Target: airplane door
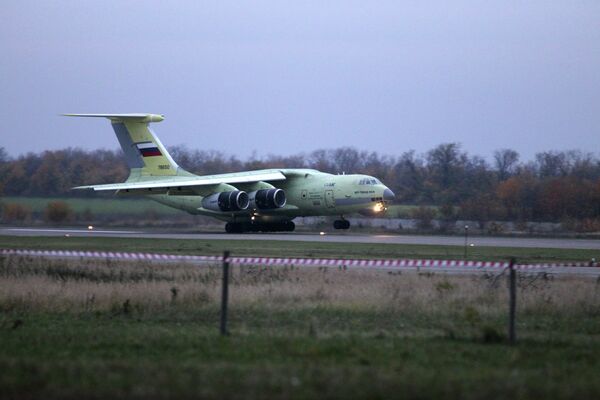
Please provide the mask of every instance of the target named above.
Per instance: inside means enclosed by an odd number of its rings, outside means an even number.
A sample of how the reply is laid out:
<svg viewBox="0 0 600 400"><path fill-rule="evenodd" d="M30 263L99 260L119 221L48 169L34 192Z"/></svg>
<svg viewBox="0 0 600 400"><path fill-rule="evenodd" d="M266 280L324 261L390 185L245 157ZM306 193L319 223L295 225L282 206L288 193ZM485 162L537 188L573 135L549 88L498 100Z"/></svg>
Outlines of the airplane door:
<svg viewBox="0 0 600 400"><path fill-rule="evenodd" d="M325 193L325 202L328 208L332 208L335 207L335 202L333 190L326 190Z"/></svg>

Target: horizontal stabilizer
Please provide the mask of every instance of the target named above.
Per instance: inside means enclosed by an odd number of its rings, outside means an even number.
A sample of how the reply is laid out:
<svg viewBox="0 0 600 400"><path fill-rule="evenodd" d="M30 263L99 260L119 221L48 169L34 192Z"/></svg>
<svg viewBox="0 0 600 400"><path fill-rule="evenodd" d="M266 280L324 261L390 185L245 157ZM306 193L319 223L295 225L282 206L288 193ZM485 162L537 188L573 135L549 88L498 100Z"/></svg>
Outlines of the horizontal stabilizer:
<svg viewBox="0 0 600 400"><path fill-rule="evenodd" d="M62 114L63 116L80 117L94 117L107 118L114 122L134 121L135 122L160 122L164 120L164 116L157 114L135 113L130 113L126 114Z"/></svg>

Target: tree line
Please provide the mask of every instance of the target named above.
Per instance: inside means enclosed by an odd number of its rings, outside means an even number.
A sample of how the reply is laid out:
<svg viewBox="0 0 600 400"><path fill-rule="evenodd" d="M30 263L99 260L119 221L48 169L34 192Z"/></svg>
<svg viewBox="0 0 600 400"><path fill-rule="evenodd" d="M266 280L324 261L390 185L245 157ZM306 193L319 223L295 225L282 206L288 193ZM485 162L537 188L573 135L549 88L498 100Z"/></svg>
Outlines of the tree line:
<svg viewBox="0 0 600 400"><path fill-rule="evenodd" d="M514 149L502 149L495 151L490 162L477 155L470 155L457 143L443 143L423 154L408 151L396 156L384 155L348 147L285 156L271 155L260 157L254 155L245 160L217 151L192 150L184 146L169 147L172 156L182 167L196 174L211 174L267 168L312 168L336 174L362 173L378 177L395 192L401 204L438 205L444 219L459 217L474 220L562 221L566 219L600 219L600 160L594 154L578 151L550 151L537 153L533 160L523 161ZM120 150L101 150L87 151L75 148L26 154L11 158L4 149L0 147L0 196L56 196L73 195L69 188L80 185L118 182L126 179L128 171Z"/></svg>

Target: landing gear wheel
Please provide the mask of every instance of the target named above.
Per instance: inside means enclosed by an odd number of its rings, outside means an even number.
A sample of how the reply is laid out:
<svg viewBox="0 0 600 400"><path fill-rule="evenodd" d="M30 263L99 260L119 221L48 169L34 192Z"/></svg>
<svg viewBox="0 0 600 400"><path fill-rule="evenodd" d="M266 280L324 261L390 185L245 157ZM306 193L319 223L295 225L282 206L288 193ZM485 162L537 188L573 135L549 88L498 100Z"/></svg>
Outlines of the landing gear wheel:
<svg viewBox="0 0 600 400"><path fill-rule="evenodd" d="M284 231L289 232L294 231L295 227L294 222L290 221L281 221L283 222L271 223L267 223L258 225L258 230L265 232L279 232Z"/></svg>
<svg viewBox="0 0 600 400"><path fill-rule="evenodd" d="M242 233L244 232L244 228L243 224L239 223L228 222L225 226L225 231L228 233Z"/></svg>
<svg viewBox="0 0 600 400"><path fill-rule="evenodd" d="M256 223L234 222L230 222L226 223L225 227L225 231L228 233L262 232L279 232L283 231L290 232L295 230L295 223L292 221L281 221L283 222L269 223Z"/></svg>
<svg viewBox="0 0 600 400"><path fill-rule="evenodd" d="M295 223L292 221L284 221L286 222L282 222L282 231L284 231L291 232L295 230Z"/></svg>
<svg viewBox="0 0 600 400"><path fill-rule="evenodd" d="M341 229L345 230L349 229L350 225L350 222L346 220L335 220L333 225L334 227L334 229Z"/></svg>

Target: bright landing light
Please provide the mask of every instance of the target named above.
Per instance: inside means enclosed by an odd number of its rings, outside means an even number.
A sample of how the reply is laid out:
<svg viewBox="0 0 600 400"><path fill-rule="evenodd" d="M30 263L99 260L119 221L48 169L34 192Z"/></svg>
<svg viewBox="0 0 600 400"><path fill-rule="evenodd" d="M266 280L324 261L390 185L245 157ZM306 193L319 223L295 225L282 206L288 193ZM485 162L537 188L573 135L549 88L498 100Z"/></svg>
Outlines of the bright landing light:
<svg viewBox="0 0 600 400"><path fill-rule="evenodd" d="M378 203L374 205L373 210L374 212L378 213L384 210L384 205L382 203Z"/></svg>

